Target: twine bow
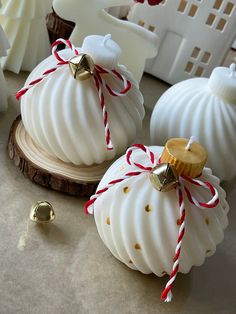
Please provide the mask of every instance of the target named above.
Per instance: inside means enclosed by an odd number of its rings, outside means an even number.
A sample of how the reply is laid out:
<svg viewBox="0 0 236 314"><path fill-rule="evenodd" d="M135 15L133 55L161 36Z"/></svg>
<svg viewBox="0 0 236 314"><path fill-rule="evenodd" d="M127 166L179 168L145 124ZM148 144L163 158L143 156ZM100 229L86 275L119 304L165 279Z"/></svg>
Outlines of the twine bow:
<svg viewBox="0 0 236 314"><path fill-rule="evenodd" d="M110 95L115 97L119 96L121 97L126 95L132 87L131 83L125 76L114 69L108 69L95 64L95 72L93 76L94 81L97 89L101 107L102 110L105 133L106 146L108 150L112 150L114 148L112 143L110 129L108 119L108 115L105 102L104 91L107 90ZM43 72L42 76L32 81L25 87L20 90L16 93L16 99L18 100L32 88L43 80L49 75L54 72L59 68L65 65L69 64L70 59L65 59L58 53L57 49L60 44L63 44L74 52L74 56L78 56L79 52L72 44L69 40L59 39L52 44L52 54L56 58L58 62L56 66ZM122 81L124 87L120 92L114 89L106 83L102 76L106 74L112 76Z"/></svg>
<svg viewBox="0 0 236 314"><path fill-rule="evenodd" d="M200 209L206 209L215 208L219 203L219 197L217 189L209 182L205 182L199 179L195 179L185 176L179 176L179 182L176 188L176 191L179 203L179 209L180 213L178 238L173 261L174 262L170 276L169 280L166 285L161 295L161 300L166 302L170 302L173 296L171 291L179 269L180 256L181 252L182 242L184 237L185 229L185 217L186 213L185 208L184 194L186 195L189 202L194 205ZM133 176L137 176L151 171L157 165L161 163L161 161L155 158L155 154L147 147L141 144L135 144L127 150L126 155L126 163L132 167L132 171L125 173L123 177L111 181L104 187L96 192L85 205L85 212L88 213L93 214L93 207L96 200L99 197L113 186L123 181L128 179ZM211 195L211 199L205 202L199 201L194 197L189 189L185 183L202 188L208 191ZM143 165L137 161L133 160L133 152L137 150L141 150L148 158L149 165Z"/></svg>

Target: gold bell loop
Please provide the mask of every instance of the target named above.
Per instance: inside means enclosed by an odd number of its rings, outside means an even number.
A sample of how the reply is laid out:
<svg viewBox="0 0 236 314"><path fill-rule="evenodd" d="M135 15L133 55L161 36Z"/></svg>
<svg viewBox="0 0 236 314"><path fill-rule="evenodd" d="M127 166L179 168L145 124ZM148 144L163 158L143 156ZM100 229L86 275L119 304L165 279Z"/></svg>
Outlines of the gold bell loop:
<svg viewBox="0 0 236 314"><path fill-rule="evenodd" d="M30 212L30 218L33 222L38 223L47 223L51 222L56 218L54 210L52 206L49 202L45 201L37 201L36 203L32 205Z"/></svg>
<svg viewBox="0 0 236 314"><path fill-rule="evenodd" d="M79 55L72 58L69 62L69 66L73 76L75 80L85 80L89 78L94 75L95 69L95 65L93 59L87 54L79 54Z"/></svg>
<svg viewBox="0 0 236 314"><path fill-rule="evenodd" d="M161 192L164 192L169 191L173 189L177 186L178 182L178 175L173 166L168 163L162 163L153 168L150 174L150 180L154 188Z"/></svg>

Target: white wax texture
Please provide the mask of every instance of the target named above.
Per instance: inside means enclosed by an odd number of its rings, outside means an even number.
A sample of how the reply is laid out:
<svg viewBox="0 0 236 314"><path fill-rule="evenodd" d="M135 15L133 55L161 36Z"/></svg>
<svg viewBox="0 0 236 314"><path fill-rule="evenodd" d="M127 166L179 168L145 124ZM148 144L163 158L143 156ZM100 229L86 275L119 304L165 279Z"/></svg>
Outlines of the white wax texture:
<svg viewBox="0 0 236 314"><path fill-rule="evenodd" d="M111 35L102 36L96 35L90 35L92 36L88 36L84 39L83 44L81 48L81 52L84 53L89 54L92 58L95 63L103 67L110 68L110 69L115 68L117 67L121 53L121 50L117 43L115 42L111 39Z"/></svg>
<svg viewBox="0 0 236 314"><path fill-rule="evenodd" d="M154 273L158 276L163 276L166 272L170 274L173 264L173 258L178 236L179 226L177 222L179 218L179 207L175 189L168 192L159 192L151 185L148 172L132 177L117 184L104 193L96 200L94 208L94 216L99 234L104 243L114 256L130 268L140 271L145 274ZM210 209L200 209L186 200L186 230L183 242L179 272L188 273L193 265L202 265L206 257L214 254L217 244L223 240L224 230L228 223L227 217L228 205L225 199L225 191L220 187L218 178L213 175L210 169L205 168L200 179L211 183L218 189L220 202L216 208ZM104 188L111 181L123 177L125 173L137 170L133 167L128 165L123 155L107 171L98 186L98 190ZM199 200L209 200L209 193L199 187L187 185L191 192ZM133 156L135 161L144 165L148 165L146 156L140 151L136 151ZM150 147L158 160L163 148L161 147Z"/></svg>
<svg viewBox="0 0 236 314"><path fill-rule="evenodd" d="M218 67L213 70L213 71L209 79L209 80L208 84L213 93L219 97L224 101L228 103L236 105L236 72L232 69L224 67Z"/></svg>

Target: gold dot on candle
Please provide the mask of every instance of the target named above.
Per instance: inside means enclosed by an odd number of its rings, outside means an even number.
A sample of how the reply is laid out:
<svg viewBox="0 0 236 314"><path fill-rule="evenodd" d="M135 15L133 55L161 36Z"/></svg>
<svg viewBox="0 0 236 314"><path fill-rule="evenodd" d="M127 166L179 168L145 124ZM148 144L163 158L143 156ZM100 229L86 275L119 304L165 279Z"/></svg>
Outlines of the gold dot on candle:
<svg viewBox="0 0 236 314"><path fill-rule="evenodd" d="M176 222L179 227L181 224L181 220L179 219L178 218Z"/></svg>
<svg viewBox="0 0 236 314"><path fill-rule="evenodd" d="M208 217L207 219L206 217L205 221L208 226L210 222Z"/></svg>
<svg viewBox="0 0 236 314"><path fill-rule="evenodd" d="M136 243L135 246L136 251L137 250L141 250L141 248L140 244Z"/></svg>
<svg viewBox="0 0 236 314"><path fill-rule="evenodd" d="M130 190L130 188L128 187L124 187L123 190L123 191L126 195Z"/></svg>
<svg viewBox="0 0 236 314"><path fill-rule="evenodd" d="M110 225L110 217L107 217L106 221L107 225Z"/></svg>
<svg viewBox="0 0 236 314"><path fill-rule="evenodd" d="M149 204L145 206L145 211L147 212L151 212L152 210L151 206Z"/></svg>

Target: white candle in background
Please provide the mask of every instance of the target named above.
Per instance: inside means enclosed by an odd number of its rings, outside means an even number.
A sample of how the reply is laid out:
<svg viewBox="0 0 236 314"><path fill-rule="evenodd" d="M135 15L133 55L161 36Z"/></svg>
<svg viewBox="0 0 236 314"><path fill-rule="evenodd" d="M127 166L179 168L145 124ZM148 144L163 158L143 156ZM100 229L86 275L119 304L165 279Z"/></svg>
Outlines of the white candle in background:
<svg viewBox="0 0 236 314"><path fill-rule="evenodd" d="M6 57L2 58L1 62L3 69L9 70L18 73L22 70L31 72L36 65L50 54L50 45L48 33L45 20L47 14L50 10L52 0L4 0L2 3L2 7L0 10L0 22L5 32L11 46Z"/></svg>
<svg viewBox="0 0 236 314"><path fill-rule="evenodd" d="M236 80L235 63L228 68L224 67L218 67L214 69L209 79L205 78L197 78L186 80L175 85L165 92L158 101L154 109L151 120L151 140L153 144L164 144L169 137L189 137L193 134L199 142L204 145L209 153L207 165L211 167L218 177L222 180L229 180L236 176L236 163L235 159L236 153L236 143L235 139L236 129Z"/></svg>
<svg viewBox="0 0 236 314"><path fill-rule="evenodd" d="M133 74L136 80L140 81L143 73L146 59L154 57L157 53L158 39L157 35L131 22L120 20L112 16L105 11L106 8L132 4L133 0L89 0L71 0L67 1L63 0L53 0L53 6L56 12L61 18L75 22L76 25L70 39L76 46L81 46L83 39L87 36L92 34L105 35L109 32L122 49L122 53L120 62L126 66Z"/></svg>

